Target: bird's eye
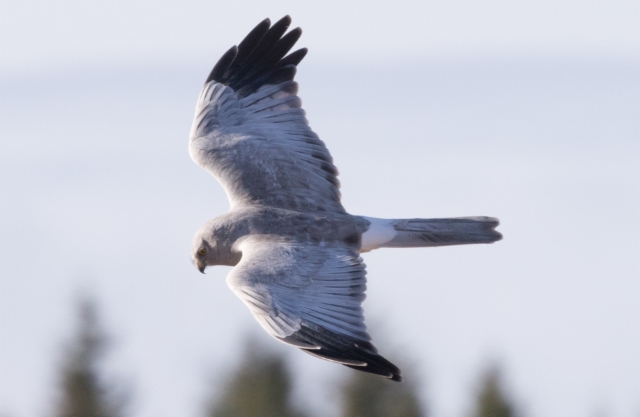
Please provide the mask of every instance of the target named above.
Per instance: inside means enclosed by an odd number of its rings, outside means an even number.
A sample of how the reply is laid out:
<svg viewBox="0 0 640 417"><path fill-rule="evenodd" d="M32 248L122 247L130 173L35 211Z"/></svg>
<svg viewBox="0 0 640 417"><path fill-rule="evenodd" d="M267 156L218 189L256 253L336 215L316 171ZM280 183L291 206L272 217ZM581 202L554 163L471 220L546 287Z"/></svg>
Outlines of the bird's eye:
<svg viewBox="0 0 640 417"><path fill-rule="evenodd" d="M206 254L206 249L203 247L198 250L198 254L202 256Z"/></svg>

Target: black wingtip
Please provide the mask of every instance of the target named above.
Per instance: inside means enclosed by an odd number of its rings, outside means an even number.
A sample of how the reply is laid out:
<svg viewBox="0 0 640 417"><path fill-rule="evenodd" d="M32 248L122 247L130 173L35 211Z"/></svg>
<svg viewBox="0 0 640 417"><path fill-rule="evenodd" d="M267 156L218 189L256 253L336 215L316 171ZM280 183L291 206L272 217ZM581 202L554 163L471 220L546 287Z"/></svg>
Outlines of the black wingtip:
<svg viewBox="0 0 640 417"><path fill-rule="evenodd" d="M213 68L210 73L205 82L205 84L213 80L217 80L223 78L224 74L229 68L232 64L236 57L238 53L238 47L234 45L222 56Z"/></svg>
<svg viewBox="0 0 640 417"><path fill-rule="evenodd" d="M282 59L278 63L280 67L291 65L297 66L302 60L308 52L308 48L301 48L288 55Z"/></svg>
<svg viewBox="0 0 640 417"><path fill-rule="evenodd" d="M282 25L288 28L290 25L292 21L290 15L286 15L284 16L274 24L274 27L278 25Z"/></svg>
<svg viewBox="0 0 640 417"><path fill-rule="evenodd" d="M399 374L394 374L393 376L389 378L391 380L397 382L403 382L403 377Z"/></svg>
<svg viewBox="0 0 640 417"><path fill-rule="evenodd" d="M272 25L268 17L253 28L237 47L233 47L222 56L207 78L206 82L215 81L229 86L242 96L251 94L262 86L292 80L295 75L295 68L301 61L307 53L307 49L303 48L285 56L298 40L302 33L302 29L296 28L285 34L291 23L291 17L286 15Z"/></svg>
<svg viewBox="0 0 640 417"><path fill-rule="evenodd" d="M399 368L378 353L376 348L368 341L341 334L337 334L317 325L308 326L304 325L297 331L288 338L316 347L312 350L302 349L305 353L327 360L339 363L352 369L381 376L398 382L402 381L401 372ZM289 339L284 342L290 343Z"/></svg>
<svg viewBox="0 0 640 417"><path fill-rule="evenodd" d="M269 29L271 25L271 20L268 18L266 18L263 20L254 27L245 38L243 41L250 37L251 37L252 34L265 32Z"/></svg>
<svg viewBox="0 0 640 417"><path fill-rule="evenodd" d="M342 364L345 366L355 370L380 376L384 377L392 381L398 382L402 382L403 380L400 369L380 355L376 355L377 357L372 358L368 361L366 366L355 366L347 364Z"/></svg>

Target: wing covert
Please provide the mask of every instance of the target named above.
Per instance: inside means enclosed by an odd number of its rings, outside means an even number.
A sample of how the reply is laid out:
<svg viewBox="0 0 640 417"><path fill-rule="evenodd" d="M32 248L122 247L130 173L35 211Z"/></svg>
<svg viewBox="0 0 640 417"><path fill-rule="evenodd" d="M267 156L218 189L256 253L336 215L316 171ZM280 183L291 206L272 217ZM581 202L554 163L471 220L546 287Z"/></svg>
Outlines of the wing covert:
<svg viewBox="0 0 640 417"><path fill-rule="evenodd" d="M298 85L293 81L297 65L307 52L304 48L285 56L301 35L301 30L297 28L284 35L291 21L287 16L271 26L267 19L254 28L239 45L228 50L213 68L200 94L191 133L189 150L193 159L221 182L233 206L259 205L305 211L345 212L340 201L338 173L327 147L310 128L297 93Z"/></svg>
<svg viewBox="0 0 640 417"><path fill-rule="evenodd" d="M285 343L301 348L306 353L362 371L381 375L397 381L401 380L400 369L381 356L371 342L364 323L364 316L361 304L365 297L366 283L365 266L357 252L343 247L324 247L308 244L275 242L256 238L250 238L241 244L242 259L227 277L227 283L234 292L249 308L256 319L271 336Z"/></svg>

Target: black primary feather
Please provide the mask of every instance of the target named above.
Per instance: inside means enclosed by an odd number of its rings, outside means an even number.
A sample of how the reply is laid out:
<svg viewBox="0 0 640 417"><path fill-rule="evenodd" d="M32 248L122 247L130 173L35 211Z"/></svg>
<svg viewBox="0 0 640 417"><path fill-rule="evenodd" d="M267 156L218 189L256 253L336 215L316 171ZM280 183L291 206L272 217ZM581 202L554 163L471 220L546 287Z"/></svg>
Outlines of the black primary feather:
<svg viewBox="0 0 640 417"><path fill-rule="evenodd" d="M320 347L316 349L301 348L304 352L317 357L333 361L340 362L345 366L360 371L380 375L395 381L402 382L401 370L392 363L380 355L377 350L370 342L343 335L336 334L316 324L311 327L307 324L302 326L299 330L283 340L297 342Z"/></svg>
<svg viewBox="0 0 640 417"><path fill-rule="evenodd" d="M215 81L231 87L241 97L246 97L264 85L276 84L294 79L296 67L307 53L307 48L302 48L286 56L302 34L301 28L296 28L285 34L291 22L290 16L286 16L271 26L269 19L262 20L239 44L229 49L218 61L207 78L205 83Z"/></svg>
<svg viewBox="0 0 640 417"><path fill-rule="evenodd" d="M233 70L243 63L259 43L260 41L268 31L271 24L270 19L267 18L258 24L241 42L238 47L239 53L230 70Z"/></svg>
<svg viewBox="0 0 640 417"><path fill-rule="evenodd" d="M238 52L238 49L235 45L222 56L213 68L208 77L205 84L209 82L209 81L221 79L234 60L237 56Z"/></svg>

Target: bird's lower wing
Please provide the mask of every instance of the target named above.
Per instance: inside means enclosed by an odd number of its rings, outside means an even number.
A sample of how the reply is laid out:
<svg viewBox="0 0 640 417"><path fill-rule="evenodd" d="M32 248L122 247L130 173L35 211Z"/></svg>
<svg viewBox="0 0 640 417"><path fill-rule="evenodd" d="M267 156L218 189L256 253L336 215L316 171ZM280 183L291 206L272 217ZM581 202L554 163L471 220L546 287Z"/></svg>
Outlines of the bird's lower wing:
<svg viewBox="0 0 640 417"><path fill-rule="evenodd" d="M249 308L256 319L269 334L282 342L301 348L306 353L362 371L380 375L397 381L401 380L400 369L378 354L367 333L361 305L365 297L366 283L365 266L358 254L351 249L340 247L322 247L317 245L276 242L254 238L241 243L242 259L229 275L226 281L230 287Z"/></svg>

